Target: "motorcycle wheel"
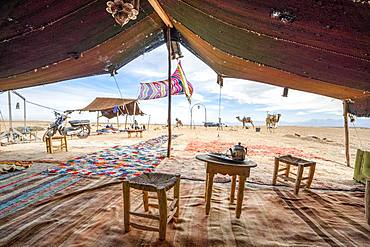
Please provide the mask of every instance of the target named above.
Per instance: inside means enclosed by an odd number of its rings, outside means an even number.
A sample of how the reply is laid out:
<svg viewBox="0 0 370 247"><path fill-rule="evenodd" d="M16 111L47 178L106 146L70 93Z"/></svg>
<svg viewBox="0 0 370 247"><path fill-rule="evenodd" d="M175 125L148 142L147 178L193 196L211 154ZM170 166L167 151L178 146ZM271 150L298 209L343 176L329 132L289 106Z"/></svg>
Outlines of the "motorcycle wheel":
<svg viewBox="0 0 370 247"><path fill-rule="evenodd" d="M44 134L42 138L43 142L47 141L46 140L46 138L49 138L55 135L56 131L56 129L54 128L48 128Z"/></svg>
<svg viewBox="0 0 370 247"><path fill-rule="evenodd" d="M78 136L78 138L82 139L87 138L90 134L90 128L87 126L82 126L82 128L80 132L79 132L77 136Z"/></svg>

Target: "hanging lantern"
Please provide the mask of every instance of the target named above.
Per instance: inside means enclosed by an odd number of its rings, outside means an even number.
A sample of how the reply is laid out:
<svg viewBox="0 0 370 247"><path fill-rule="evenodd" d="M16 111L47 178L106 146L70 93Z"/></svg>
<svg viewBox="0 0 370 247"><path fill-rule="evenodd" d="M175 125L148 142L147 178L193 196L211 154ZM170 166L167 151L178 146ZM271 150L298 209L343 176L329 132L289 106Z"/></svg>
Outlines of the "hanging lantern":
<svg viewBox="0 0 370 247"><path fill-rule="evenodd" d="M136 19L138 14L139 14L139 7L138 0L135 0L134 3L125 3L124 1L120 0L116 0L112 1L108 1L106 11L112 15L112 16L119 25L123 26L129 22L130 20L134 20Z"/></svg>
<svg viewBox="0 0 370 247"><path fill-rule="evenodd" d="M223 79L222 75L218 74L217 75L217 84L221 85L219 86L222 87L223 87Z"/></svg>
<svg viewBox="0 0 370 247"><path fill-rule="evenodd" d="M283 90L283 93L282 97L288 97L288 89L286 86Z"/></svg>
<svg viewBox="0 0 370 247"><path fill-rule="evenodd" d="M180 35L178 31L174 28L172 28L170 29L170 33L171 43L170 41L171 49L171 58L172 60L182 58L183 56L183 55L180 48Z"/></svg>
<svg viewBox="0 0 370 247"><path fill-rule="evenodd" d="M20 109L20 105L18 101L16 104L16 109Z"/></svg>
<svg viewBox="0 0 370 247"><path fill-rule="evenodd" d="M179 42L171 41L171 49L172 53L171 54L171 58L172 60L182 58L183 56L181 51L180 48Z"/></svg>

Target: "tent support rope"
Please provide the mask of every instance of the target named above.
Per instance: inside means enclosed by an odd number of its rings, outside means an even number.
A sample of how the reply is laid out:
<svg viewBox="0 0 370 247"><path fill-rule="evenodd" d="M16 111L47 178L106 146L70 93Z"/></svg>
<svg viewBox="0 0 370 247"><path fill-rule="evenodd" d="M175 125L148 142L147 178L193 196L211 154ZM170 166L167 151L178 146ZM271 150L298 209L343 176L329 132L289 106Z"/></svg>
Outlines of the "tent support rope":
<svg viewBox="0 0 370 247"><path fill-rule="evenodd" d="M120 97L121 98L123 102L123 106L126 111L126 115L129 115L129 112L125 103L123 97L122 93L116 78L115 76L115 72L112 72L111 76L112 76L114 80L119 93ZM122 113L124 115L123 109L122 111L120 107L118 107L118 111ZM126 118L125 128L126 130L127 116ZM119 115L117 111L117 113L117 120L118 122L118 117ZM136 113L137 112L134 112L134 117ZM135 105L136 107L136 103L135 101Z"/></svg>

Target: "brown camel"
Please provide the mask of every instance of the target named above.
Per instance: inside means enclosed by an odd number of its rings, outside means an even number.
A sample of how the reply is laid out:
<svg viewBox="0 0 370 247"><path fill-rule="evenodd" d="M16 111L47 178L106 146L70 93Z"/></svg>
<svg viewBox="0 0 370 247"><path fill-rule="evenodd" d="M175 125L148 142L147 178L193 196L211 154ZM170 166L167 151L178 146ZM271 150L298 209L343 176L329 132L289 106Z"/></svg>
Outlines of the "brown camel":
<svg viewBox="0 0 370 247"><path fill-rule="evenodd" d="M277 128L277 123L279 122L281 115L282 114L267 114L266 121L266 125L267 129L271 129L270 130L274 128Z"/></svg>
<svg viewBox="0 0 370 247"><path fill-rule="evenodd" d="M252 120L251 117L246 117L244 116L242 120L239 116L235 117L241 122L242 122L243 126L243 128L247 128L248 129L248 127L246 125L246 123L250 123L254 129L254 125Z"/></svg>
<svg viewBox="0 0 370 247"><path fill-rule="evenodd" d="M181 120L177 118L175 119L176 121L176 127L178 127L178 128L183 126L183 124Z"/></svg>

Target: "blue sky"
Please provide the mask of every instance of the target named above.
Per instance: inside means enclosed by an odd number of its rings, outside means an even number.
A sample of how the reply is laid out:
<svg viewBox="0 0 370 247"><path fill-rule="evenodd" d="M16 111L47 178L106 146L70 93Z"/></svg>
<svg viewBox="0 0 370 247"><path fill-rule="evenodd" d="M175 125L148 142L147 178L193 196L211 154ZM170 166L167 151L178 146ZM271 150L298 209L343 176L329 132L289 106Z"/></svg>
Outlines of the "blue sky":
<svg viewBox="0 0 370 247"><path fill-rule="evenodd" d="M281 97L283 88L246 80L232 79L225 79L222 94L221 116L224 123L237 123L236 116L250 116L255 121L264 121L267 112L282 114L281 123L293 125L325 125L342 126L342 101L322 96L293 90L289 90L288 98ZM83 108L96 97L119 97L119 93L113 79L108 75L101 75L30 88L17 90L30 101L62 110ZM139 57L119 70L116 76L124 98L135 98L138 94L139 83L165 79L167 75L167 53L165 45ZM189 81L193 84L194 88L192 103L203 103L207 109L207 117L208 121L218 122L218 110L219 88L216 82L216 73L182 46L184 57L182 61L183 68ZM151 123L164 123L167 118L167 98L147 101L141 101L140 105L144 112L151 115ZM185 123L190 123L190 107L185 96L173 96L173 119L179 118ZM35 120L44 120L53 121L53 111L34 106L28 105L28 119ZM0 96L0 110L6 120L8 116L7 94L3 92ZM14 119L21 120L24 111L15 109L16 102L20 102L22 107L21 100L12 95ZM194 108L193 117L195 124L200 124L204 119L204 113L203 109ZM95 121L96 113L75 113L71 116L76 119L89 119ZM358 119L357 126L370 127L370 119ZM138 119L145 124L148 120L148 116L143 116ZM173 71L176 66L176 61L172 62Z"/></svg>

